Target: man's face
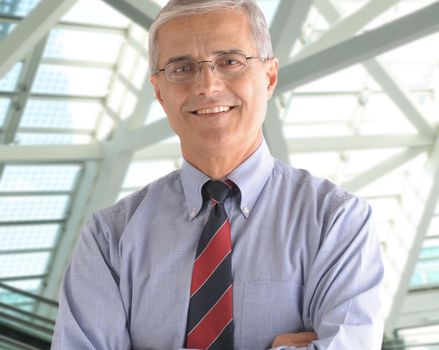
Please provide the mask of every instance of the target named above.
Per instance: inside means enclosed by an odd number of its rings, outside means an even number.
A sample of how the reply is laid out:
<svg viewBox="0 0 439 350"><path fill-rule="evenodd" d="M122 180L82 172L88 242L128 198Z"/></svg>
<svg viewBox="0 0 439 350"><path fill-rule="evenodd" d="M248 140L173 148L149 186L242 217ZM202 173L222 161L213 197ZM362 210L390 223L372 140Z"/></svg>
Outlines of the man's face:
<svg viewBox="0 0 439 350"><path fill-rule="evenodd" d="M157 97L167 114L170 123L176 134L180 137L183 155L190 161L192 157L219 157L231 152L241 152L256 148L262 137L262 124L266 114L267 100L271 96L277 80L277 59L264 62L254 59L243 73L237 76L224 78L213 72L206 63L201 64L201 71L195 80L185 83L173 83L168 81L163 73L150 77ZM217 10L202 14L173 19L162 26L158 36L159 60L159 69L164 68L167 63L178 57L189 57L197 61L211 60L219 54L237 50L247 56L259 56L244 13L236 10Z"/></svg>

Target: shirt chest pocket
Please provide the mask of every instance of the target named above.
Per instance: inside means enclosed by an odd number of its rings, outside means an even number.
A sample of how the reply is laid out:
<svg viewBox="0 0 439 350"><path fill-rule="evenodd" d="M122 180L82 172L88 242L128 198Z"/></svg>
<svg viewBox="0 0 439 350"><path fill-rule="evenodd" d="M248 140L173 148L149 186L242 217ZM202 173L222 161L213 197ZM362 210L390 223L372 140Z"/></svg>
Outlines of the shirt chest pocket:
<svg viewBox="0 0 439 350"><path fill-rule="evenodd" d="M245 284L243 299L241 335L241 345L238 350L260 350L270 348L273 341L276 336L283 333L302 331L304 328L302 320L302 305L304 286L290 282L278 281L252 281Z"/></svg>

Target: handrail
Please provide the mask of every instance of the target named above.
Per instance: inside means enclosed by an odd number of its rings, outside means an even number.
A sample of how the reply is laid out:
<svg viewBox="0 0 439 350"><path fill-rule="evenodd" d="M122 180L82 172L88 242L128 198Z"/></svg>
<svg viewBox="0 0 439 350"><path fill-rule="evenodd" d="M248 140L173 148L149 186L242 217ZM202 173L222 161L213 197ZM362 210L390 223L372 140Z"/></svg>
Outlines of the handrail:
<svg viewBox="0 0 439 350"><path fill-rule="evenodd" d="M22 309L0 302L0 307L2 307L13 311L20 314L34 318L42 321L48 323L55 325L55 321L51 319L44 317Z"/></svg>
<svg viewBox="0 0 439 350"><path fill-rule="evenodd" d="M30 327L48 334L51 335L53 334L53 329L38 325L32 322L28 321L22 319L0 311L0 316L4 319L10 320L10 321Z"/></svg>
<svg viewBox="0 0 439 350"><path fill-rule="evenodd" d="M21 342L15 339L10 338L2 335L0 333L0 342L2 341L10 345L19 347L19 349L26 350L40 350L40 349Z"/></svg>
<svg viewBox="0 0 439 350"><path fill-rule="evenodd" d="M57 307L59 306L58 302L40 296L17 288L13 287L10 286L0 282L0 288L3 289L8 290L21 295L29 297L43 303L49 304L51 306Z"/></svg>

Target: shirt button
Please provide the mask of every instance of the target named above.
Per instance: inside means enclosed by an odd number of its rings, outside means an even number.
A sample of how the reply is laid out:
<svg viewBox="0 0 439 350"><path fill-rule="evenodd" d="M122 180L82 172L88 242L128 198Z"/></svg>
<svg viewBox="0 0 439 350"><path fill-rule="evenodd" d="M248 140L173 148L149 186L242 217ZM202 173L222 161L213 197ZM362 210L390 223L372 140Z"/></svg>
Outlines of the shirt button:
<svg viewBox="0 0 439 350"><path fill-rule="evenodd" d="M193 218L194 218L196 214L195 210L194 210L190 213L190 217Z"/></svg>
<svg viewBox="0 0 439 350"><path fill-rule="evenodd" d="M243 210L245 214L249 214L250 211L248 207L244 207Z"/></svg>

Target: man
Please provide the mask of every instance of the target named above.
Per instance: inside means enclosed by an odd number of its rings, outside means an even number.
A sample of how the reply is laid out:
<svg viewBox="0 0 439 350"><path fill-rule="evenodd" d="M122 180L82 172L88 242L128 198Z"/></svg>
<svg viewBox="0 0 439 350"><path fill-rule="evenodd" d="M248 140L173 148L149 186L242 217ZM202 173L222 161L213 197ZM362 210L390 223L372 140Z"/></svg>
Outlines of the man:
<svg viewBox="0 0 439 350"><path fill-rule="evenodd" d="M60 294L60 308L53 344L53 349L176 349L181 348L218 349L354 349L379 350L382 331L379 292L383 272L377 240L372 228L370 207L363 201L324 180L313 177L305 171L294 169L272 158L261 133L268 100L272 95L277 81L278 61L273 57L269 35L262 13L252 0L171 0L158 16L151 28L149 45L152 85L173 129L180 138L184 162L182 168L156 181L111 207L97 213L84 228L73 259L66 272Z"/></svg>

